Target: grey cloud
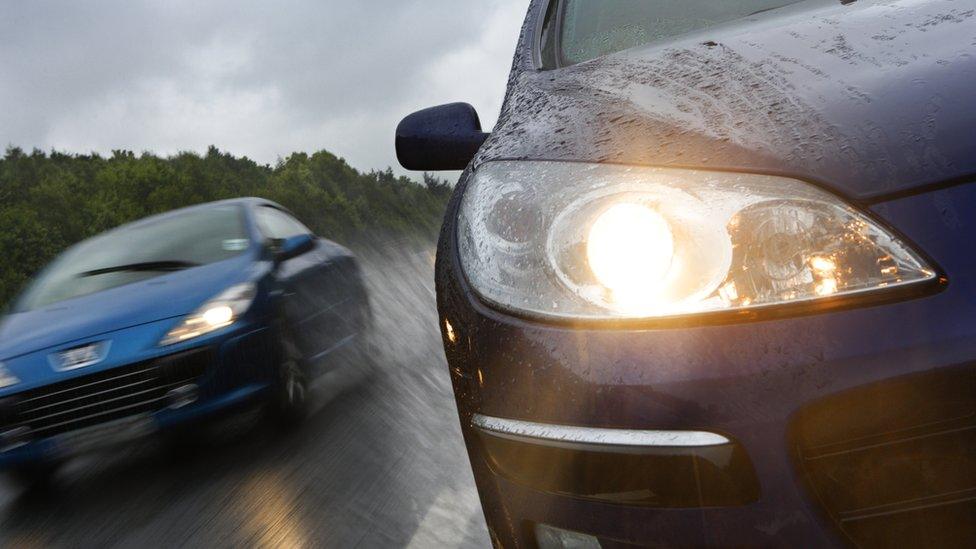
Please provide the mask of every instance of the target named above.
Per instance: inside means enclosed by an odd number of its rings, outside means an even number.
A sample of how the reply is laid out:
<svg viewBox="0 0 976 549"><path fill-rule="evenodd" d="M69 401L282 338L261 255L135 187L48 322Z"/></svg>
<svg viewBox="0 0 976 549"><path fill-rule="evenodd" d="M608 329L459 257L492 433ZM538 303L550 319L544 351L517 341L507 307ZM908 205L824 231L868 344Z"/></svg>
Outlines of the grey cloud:
<svg viewBox="0 0 976 549"><path fill-rule="evenodd" d="M527 0L385 0L347 1L297 0L277 2L186 1L150 2L114 1L70 2L0 0L0 141L12 145L83 152L122 148L170 153L182 150L200 150L210 144L269 163L295 150L330 149L362 169L382 168L395 163L391 137L398 118L414 109L445 101L466 100L475 104L488 124L496 117Z"/></svg>

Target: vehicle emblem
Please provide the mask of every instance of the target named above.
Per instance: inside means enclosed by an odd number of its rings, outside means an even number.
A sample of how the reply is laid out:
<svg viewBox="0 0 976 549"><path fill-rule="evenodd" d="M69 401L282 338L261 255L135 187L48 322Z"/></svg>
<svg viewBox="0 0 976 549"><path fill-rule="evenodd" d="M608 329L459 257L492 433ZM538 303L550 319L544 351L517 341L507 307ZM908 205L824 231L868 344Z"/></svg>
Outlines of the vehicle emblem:
<svg viewBox="0 0 976 549"><path fill-rule="evenodd" d="M72 348L49 355L49 361L54 369L58 371L67 371L91 366L104 360L108 353L111 341L102 341Z"/></svg>

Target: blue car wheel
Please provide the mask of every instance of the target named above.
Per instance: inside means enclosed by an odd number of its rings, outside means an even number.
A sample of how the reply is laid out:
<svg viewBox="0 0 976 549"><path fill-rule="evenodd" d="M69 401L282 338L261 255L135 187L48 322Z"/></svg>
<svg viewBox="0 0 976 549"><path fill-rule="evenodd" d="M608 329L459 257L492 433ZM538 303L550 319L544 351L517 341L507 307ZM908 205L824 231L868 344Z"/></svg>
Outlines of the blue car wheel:
<svg viewBox="0 0 976 549"><path fill-rule="evenodd" d="M287 427L292 427L301 423L308 414L309 377L307 364L299 349L291 332L283 322L279 322L279 343L276 382L273 395L272 412L275 420Z"/></svg>

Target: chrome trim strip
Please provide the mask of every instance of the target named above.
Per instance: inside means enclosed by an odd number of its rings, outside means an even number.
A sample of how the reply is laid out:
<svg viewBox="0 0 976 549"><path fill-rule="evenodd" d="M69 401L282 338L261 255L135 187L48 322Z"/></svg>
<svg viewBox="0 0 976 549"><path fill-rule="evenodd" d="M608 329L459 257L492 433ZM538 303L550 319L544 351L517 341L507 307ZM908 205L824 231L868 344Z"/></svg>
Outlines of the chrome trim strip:
<svg viewBox="0 0 976 549"><path fill-rule="evenodd" d="M31 407L28 411L21 413L36 412L49 408L63 405L72 402L89 399L102 395L157 381L156 378L151 378L129 384L115 387L106 390L90 393L80 396L63 400L40 406Z"/></svg>
<svg viewBox="0 0 976 549"><path fill-rule="evenodd" d="M159 397L138 403L126 406L120 407L110 410L93 414L78 418L73 418L69 420L54 424L32 431L35 434L46 432L56 428L102 416L112 414L117 412L155 403L165 401L165 397ZM114 421L121 421L128 418L122 418ZM106 424L111 424L114 422L109 422ZM95 425L94 428L100 425Z"/></svg>
<svg viewBox="0 0 976 549"><path fill-rule="evenodd" d="M130 393L115 398L102 400L44 416L33 415L39 411L53 406L57 406L64 403L59 403L26 409L18 413L16 425L24 425L62 415L79 411L112 402L157 391L168 391L181 385L186 385L184 380L159 385L155 387L137 392ZM69 402L89 398L155 380L147 380L133 384L76 398L63 402ZM159 398L141 401L144 403L157 402ZM127 409L132 406L125 406L106 411ZM61 426L64 422L56 424Z"/></svg>
<svg viewBox="0 0 976 549"><path fill-rule="evenodd" d="M60 416L74 414L92 408L99 408L111 403L159 391L159 387L151 387L151 388L136 392L126 394L113 398L100 400L68 409L41 416L34 416L22 419L26 415L37 410L30 410L24 413L18 415L18 420L26 423L43 421ZM109 412L119 409L125 409L125 406L108 410Z"/></svg>
<svg viewBox="0 0 976 549"><path fill-rule="evenodd" d="M489 434L508 438L531 439L527 442L602 446L682 448L720 446L733 443L729 438L716 433L701 431L650 430L615 429L547 424L518 420L499 418L476 414L472 418L472 426Z"/></svg>
<svg viewBox="0 0 976 549"><path fill-rule="evenodd" d="M145 369L116 376L96 381L74 386L58 391L45 393L35 397L19 401L19 404L25 404L34 401L43 399L60 394L71 392L80 389L114 381L120 379L153 371L157 368L154 367L150 367Z"/></svg>

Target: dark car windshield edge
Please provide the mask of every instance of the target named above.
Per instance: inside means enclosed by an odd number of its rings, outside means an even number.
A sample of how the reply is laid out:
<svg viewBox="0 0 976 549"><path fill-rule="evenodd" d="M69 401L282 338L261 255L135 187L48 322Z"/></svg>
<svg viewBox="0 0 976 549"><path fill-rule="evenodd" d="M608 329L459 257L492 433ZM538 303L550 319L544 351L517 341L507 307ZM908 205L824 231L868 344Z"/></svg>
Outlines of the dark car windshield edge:
<svg viewBox="0 0 976 549"><path fill-rule="evenodd" d="M804 0L735 0L719 3L707 1L651 0L545 0L536 15L537 27L531 44L535 67L539 70L550 70L569 66L628 49L666 40L716 27L799 3Z"/></svg>

